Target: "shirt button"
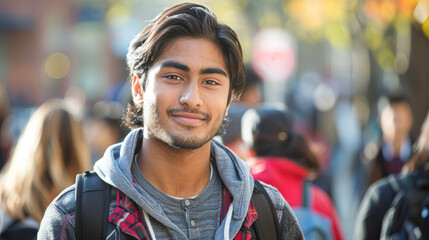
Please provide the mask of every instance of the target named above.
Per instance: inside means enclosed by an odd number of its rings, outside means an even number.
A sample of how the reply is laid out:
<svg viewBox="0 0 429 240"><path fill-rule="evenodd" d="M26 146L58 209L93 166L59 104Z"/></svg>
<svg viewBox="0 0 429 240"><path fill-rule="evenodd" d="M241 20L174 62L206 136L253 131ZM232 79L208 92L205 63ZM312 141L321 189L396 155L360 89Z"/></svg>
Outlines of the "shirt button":
<svg viewBox="0 0 429 240"><path fill-rule="evenodd" d="M188 206L190 205L190 201L189 200L185 200L185 205Z"/></svg>
<svg viewBox="0 0 429 240"><path fill-rule="evenodd" d="M194 220L191 220L191 226L194 227L196 223L195 222Z"/></svg>

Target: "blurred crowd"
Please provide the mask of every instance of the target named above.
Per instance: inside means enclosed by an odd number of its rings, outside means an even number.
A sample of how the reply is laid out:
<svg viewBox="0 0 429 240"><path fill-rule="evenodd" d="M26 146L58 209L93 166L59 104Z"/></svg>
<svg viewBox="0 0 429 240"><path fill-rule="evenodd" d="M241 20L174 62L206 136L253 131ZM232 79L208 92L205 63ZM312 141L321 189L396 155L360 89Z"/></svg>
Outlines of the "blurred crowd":
<svg viewBox="0 0 429 240"><path fill-rule="evenodd" d="M231 149L250 165L254 177L278 188L295 212L304 231L311 224L318 225L331 239L378 239L389 230L383 222L395 197L401 190L390 186L392 175L401 182L408 182L406 189L413 189L412 184L426 178L429 143L429 121L423 125L420 136L412 136L413 108L407 96L401 93L392 93L380 98L380 108L373 130L379 138L361 144L357 147L350 147L349 138L353 138L353 128L343 129L345 136L339 136L339 144L334 145L319 131L315 129L291 106L284 103L264 101L261 78L252 70L251 65L246 65L246 86L240 101L232 103L225 124L225 133L215 138ZM10 108L6 93L0 89L0 161L1 165L0 186L0 239L23 239L27 236L34 236L46 208L58 193L72 184L77 173L92 169L93 164L103 155L107 147L122 140L129 130L122 125L124 104L118 101L100 101L92 104L84 103L77 98L69 97L48 100L39 107L18 110ZM348 122L351 116L342 116ZM427 194L418 198L424 201Z"/></svg>

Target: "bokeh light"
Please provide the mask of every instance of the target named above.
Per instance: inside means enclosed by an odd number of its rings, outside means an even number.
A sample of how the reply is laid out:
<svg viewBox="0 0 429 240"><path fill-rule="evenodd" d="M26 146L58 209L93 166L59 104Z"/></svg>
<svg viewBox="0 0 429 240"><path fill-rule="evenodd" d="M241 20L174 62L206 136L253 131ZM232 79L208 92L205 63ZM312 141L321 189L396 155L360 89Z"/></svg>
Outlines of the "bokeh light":
<svg viewBox="0 0 429 240"><path fill-rule="evenodd" d="M428 7L425 3L421 2L420 1L414 10L414 17L415 19L418 23L422 24L426 21L429 16L429 11Z"/></svg>
<svg viewBox="0 0 429 240"><path fill-rule="evenodd" d="M70 68L70 61L68 57L63 53L59 52L56 52L52 54L46 59L44 66L45 73L50 77L54 79L61 79L65 77L69 72Z"/></svg>
<svg viewBox="0 0 429 240"><path fill-rule="evenodd" d="M336 96L335 93L332 88L325 84L321 84L319 85L318 85L313 95L314 103L317 109L321 111L327 111L331 109L332 109L335 104L336 100Z"/></svg>

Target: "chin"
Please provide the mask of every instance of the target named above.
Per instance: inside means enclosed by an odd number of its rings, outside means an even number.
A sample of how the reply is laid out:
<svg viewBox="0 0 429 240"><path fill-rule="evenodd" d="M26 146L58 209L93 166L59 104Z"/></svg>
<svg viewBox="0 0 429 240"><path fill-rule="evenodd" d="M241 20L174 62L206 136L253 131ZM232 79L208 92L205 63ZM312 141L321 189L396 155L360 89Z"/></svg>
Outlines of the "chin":
<svg viewBox="0 0 429 240"><path fill-rule="evenodd" d="M174 147L172 148L180 149L195 150L200 148L208 142L209 141L200 142L202 141L195 142L197 141L188 142L190 141L173 141L171 145L170 146Z"/></svg>

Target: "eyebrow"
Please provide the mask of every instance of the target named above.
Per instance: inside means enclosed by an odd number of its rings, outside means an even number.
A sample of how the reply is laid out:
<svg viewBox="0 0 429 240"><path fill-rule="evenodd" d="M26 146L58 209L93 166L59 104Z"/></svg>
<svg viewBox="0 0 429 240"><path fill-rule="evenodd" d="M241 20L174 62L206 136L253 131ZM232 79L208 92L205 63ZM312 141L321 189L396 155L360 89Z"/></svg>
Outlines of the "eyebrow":
<svg viewBox="0 0 429 240"><path fill-rule="evenodd" d="M207 68L200 70L200 74L218 74L222 75L226 77L228 77L226 73L226 72L219 68Z"/></svg>
<svg viewBox="0 0 429 240"><path fill-rule="evenodd" d="M166 61L161 64L161 68L168 67L176 68L184 71L189 72L190 70L191 69L187 66L183 64L173 61Z"/></svg>
<svg viewBox="0 0 429 240"><path fill-rule="evenodd" d="M168 67L176 68L183 71L189 72L190 70L191 69L187 66L178 62L174 61L167 61L161 64L161 68ZM222 75L226 77L228 76L226 72L219 68L203 68L205 69L201 69L199 73L203 75L204 74L218 74Z"/></svg>

